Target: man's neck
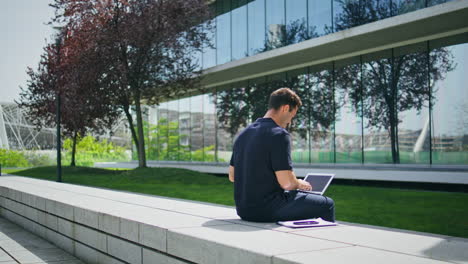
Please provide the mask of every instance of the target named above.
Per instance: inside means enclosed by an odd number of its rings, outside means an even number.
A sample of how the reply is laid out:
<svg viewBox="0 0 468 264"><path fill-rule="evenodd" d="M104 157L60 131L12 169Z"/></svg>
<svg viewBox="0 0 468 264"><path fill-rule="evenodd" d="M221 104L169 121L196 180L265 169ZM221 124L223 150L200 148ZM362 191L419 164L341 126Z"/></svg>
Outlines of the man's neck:
<svg viewBox="0 0 468 264"><path fill-rule="evenodd" d="M279 126L285 128L287 124L282 124L281 120L278 116L274 110L268 110L264 116L264 118L270 118Z"/></svg>

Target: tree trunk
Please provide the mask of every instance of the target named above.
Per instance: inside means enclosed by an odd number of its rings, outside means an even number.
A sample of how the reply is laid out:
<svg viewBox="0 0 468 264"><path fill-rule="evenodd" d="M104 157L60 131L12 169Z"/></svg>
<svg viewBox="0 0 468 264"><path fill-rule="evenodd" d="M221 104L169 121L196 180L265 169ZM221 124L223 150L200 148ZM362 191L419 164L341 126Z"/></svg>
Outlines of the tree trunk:
<svg viewBox="0 0 468 264"><path fill-rule="evenodd" d="M399 154L398 150L397 149L397 127L396 122L395 113L391 112L390 115L390 131L391 145L392 157L393 163L398 164L400 163Z"/></svg>
<svg viewBox="0 0 468 264"><path fill-rule="evenodd" d="M141 107L140 96L140 92L138 88L135 88L135 104L136 110L137 126L138 140L139 138L138 145L138 146L139 167L143 168L147 167L146 160L146 156L144 142L144 137L143 124Z"/></svg>
<svg viewBox="0 0 468 264"><path fill-rule="evenodd" d="M138 154L139 152L139 142L135 129L133 121L133 119L130 113L129 108L128 106L124 106L124 111L126 115L127 119L128 120L130 129L132 136L137 152Z"/></svg>
<svg viewBox="0 0 468 264"><path fill-rule="evenodd" d="M75 159L76 153L77 138L77 134L78 134L75 130L73 138L72 154L71 158L71 162L70 166L72 167L76 167Z"/></svg>

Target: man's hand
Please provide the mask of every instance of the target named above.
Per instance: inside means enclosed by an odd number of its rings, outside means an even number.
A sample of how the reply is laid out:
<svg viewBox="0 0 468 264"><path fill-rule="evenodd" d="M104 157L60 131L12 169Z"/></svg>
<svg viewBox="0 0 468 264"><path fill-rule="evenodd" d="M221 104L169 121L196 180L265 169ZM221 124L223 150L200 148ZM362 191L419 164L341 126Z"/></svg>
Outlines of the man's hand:
<svg viewBox="0 0 468 264"><path fill-rule="evenodd" d="M298 180L298 189L300 190L307 191L311 191L312 189L312 188L311 184L303 180Z"/></svg>
<svg viewBox="0 0 468 264"><path fill-rule="evenodd" d="M232 182L234 182L234 168L233 166L229 166L229 170L228 174L229 176L229 180Z"/></svg>
<svg viewBox="0 0 468 264"><path fill-rule="evenodd" d="M294 172L290 170L285 170L281 171L275 171L276 176L279 183L282 189L290 191L293 190L301 190L308 191L312 190L312 186L307 182L306 181L297 179Z"/></svg>

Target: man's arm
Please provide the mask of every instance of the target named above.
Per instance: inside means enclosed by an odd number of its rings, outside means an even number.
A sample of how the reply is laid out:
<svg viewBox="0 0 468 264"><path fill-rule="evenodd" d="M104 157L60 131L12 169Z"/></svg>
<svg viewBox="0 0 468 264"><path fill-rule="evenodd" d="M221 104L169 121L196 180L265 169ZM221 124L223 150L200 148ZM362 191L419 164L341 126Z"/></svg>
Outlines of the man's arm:
<svg viewBox="0 0 468 264"><path fill-rule="evenodd" d="M280 171L276 171L275 173L278 181L281 187L285 190L297 190L297 189L309 191L312 190L312 186L307 182L302 180L298 180L295 175L293 171L289 170L282 170Z"/></svg>
<svg viewBox="0 0 468 264"><path fill-rule="evenodd" d="M234 182L234 168L233 166L229 166L229 180L232 182Z"/></svg>

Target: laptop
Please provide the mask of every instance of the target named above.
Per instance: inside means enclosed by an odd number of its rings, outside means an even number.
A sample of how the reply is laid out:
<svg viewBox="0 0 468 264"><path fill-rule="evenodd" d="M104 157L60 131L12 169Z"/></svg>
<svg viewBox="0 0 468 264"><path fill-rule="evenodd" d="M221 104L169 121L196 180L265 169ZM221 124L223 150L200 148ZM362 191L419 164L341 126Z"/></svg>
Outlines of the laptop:
<svg viewBox="0 0 468 264"><path fill-rule="evenodd" d="M304 179L304 181L306 181L310 183L312 187L312 191L308 191L300 190L302 192L311 193L321 195L323 195L331 182L333 179L335 175L333 174L328 174L312 173L308 173Z"/></svg>

